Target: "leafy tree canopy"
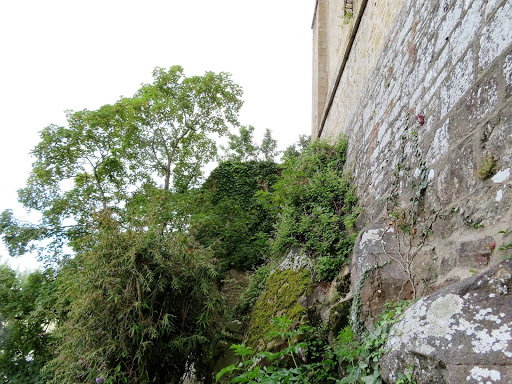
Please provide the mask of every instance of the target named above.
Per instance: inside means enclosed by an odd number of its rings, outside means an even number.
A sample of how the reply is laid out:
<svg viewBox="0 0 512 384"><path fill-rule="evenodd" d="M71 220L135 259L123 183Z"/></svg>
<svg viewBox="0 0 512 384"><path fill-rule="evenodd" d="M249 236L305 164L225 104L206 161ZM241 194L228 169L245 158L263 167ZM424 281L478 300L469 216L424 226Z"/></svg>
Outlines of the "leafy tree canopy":
<svg viewBox="0 0 512 384"><path fill-rule="evenodd" d="M176 65L168 70L157 68L153 73L154 83L142 85L132 98L123 98L112 105L106 105L94 111L67 111L68 127L51 125L42 130L40 142L31 153L36 158L26 186L19 191L19 200L26 208L41 212L41 222L36 226L16 221L8 211L3 213L0 222L0 231L14 256L22 254L31 248L31 239L52 238L52 244L43 248L56 258L61 258L62 245L68 243L76 253L79 239L95 229L92 220L94 214L107 209L128 228L141 206L155 200L165 202L171 192L186 192L202 178L202 166L215 158L217 148L212 135L225 135L229 124L237 124L238 112L242 104L240 87L232 82L229 74L208 72L203 76L186 77L182 68ZM161 225L170 225L174 222L169 218Z"/></svg>
<svg viewBox="0 0 512 384"><path fill-rule="evenodd" d="M277 150L277 140L273 139L270 129L267 128L261 143L260 150L262 154L265 161L271 161L275 159L279 155L280 151Z"/></svg>
<svg viewBox="0 0 512 384"><path fill-rule="evenodd" d="M43 240L41 257L60 266L52 296L55 313L55 357L44 369L54 383L90 382L104 377L106 383L178 383L184 372L196 362L198 367L210 353L208 342L216 331L221 307L217 287L217 269L211 252L196 242L190 235L190 218L196 203L194 190L202 178L202 166L216 157L215 136L226 135L229 125L236 125L242 91L227 74L208 72L202 76L186 77L181 67L155 68L152 84L143 84L132 98L124 98L96 110L67 111L67 126L50 125L41 131L41 140L32 152L35 159L26 187L19 191L19 199L27 209L39 212L42 220L35 225L16 220L9 210L0 215L0 232L11 253L19 255L31 250L37 241ZM67 245L74 257L62 257ZM1 286L10 292L9 279ZM11 363L18 358L11 354L8 359ZM20 357L30 352L23 350Z"/></svg>
<svg viewBox="0 0 512 384"><path fill-rule="evenodd" d="M225 161L232 161L241 162L253 160L274 161L280 152L277 149L277 141L273 139L271 130L266 128L264 136L260 145L254 142L254 132L255 128L252 126L240 126L238 134L229 133L228 135L229 141L227 147L223 147L225 154L221 159Z"/></svg>
<svg viewBox="0 0 512 384"><path fill-rule="evenodd" d="M199 378L211 379L212 357L224 334L221 322L229 316L219 290L224 269L250 270L298 245L316 259L316 276L330 281L350 254L354 239L351 229L357 213L355 193L343 171L347 144L343 139L334 145L320 140L306 146L307 137L285 151L283 165L276 164L277 144L268 129L260 145L254 143L252 126L240 126L237 134L229 134L225 158L201 186L204 165L217 158L216 137L228 134L228 126L237 126L242 90L224 73L190 77L178 66L154 71L152 84L143 84L135 94L95 110L67 111L67 126L50 125L41 131L39 143L32 152L35 160L26 187L19 190L19 201L29 210L37 211L41 218L37 225L18 220L9 209L0 214L0 234L12 255L20 255L39 247L41 257L58 268L21 279L7 268L0 267L0 381L24 376L33 381L64 384L93 382L138 384L179 383L192 366ZM239 311L245 315L270 271L264 266L258 284L254 284Z"/></svg>
<svg viewBox="0 0 512 384"><path fill-rule="evenodd" d="M311 142L311 137L308 135L299 135L299 138L297 142L289 146L284 150L283 155L283 160L286 161L287 159L299 157L307 149Z"/></svg>

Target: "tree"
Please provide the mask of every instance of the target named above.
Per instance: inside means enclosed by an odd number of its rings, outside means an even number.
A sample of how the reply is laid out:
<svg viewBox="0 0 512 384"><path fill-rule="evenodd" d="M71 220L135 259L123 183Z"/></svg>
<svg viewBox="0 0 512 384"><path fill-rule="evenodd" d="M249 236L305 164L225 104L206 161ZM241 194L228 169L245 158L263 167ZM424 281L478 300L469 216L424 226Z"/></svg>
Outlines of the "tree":
<svg viewBox="0 0 512 384"><path fill-rule="evenodd" d="M34 250L34 241L44 239L46 234L45 228L43 227L26 222L20 221L15 218L11 210L6 210L0 214L0 232L3 236L3 239L9 254L15 256L24 254L30 251Z"/></svg>
<svg viewBox="0 0 512 384"><path fill-rule="evenodd" d="M202 173L201 166L215 158L216 146L211 134L225 135L228 131L228 123L237 125L237 115L242 103L240 99L242 92L240 87L232 82L228 74L208 72L203 76L185 77L182 67L174 66L167 71L158 67L153 73L154 80L152 84L143 85L132 100L121 100L133 106L134 120L141 149L149 149L138 153L144 155L140 158L156 173L164 178L163 189L168 191L173 187L179 190L185 190L196 182Z"/></svg>
<svg viewBox="0 0 512 384"><path fill-rule="evenodd" d="M129 188L136 183L141 174L141 170L132 166L137 163L135 157L126 150L134 140L130 127L126 122L126 112L119 106L106 105L95 111L84 110L77 112L67 111L68 127L51 125L43 129L40 134L41 140L31 153L36 159L26 187L19 190L19 200L28 209L40 212L42 221L37 226L19 223L11 219L11 226L5 219L3 229L4 239L17 228L19 234L33 234L33 240L39 240L43 237L52 239L50 246L45 246L43 250L49 252L46 256L55 260L62 258L62 246L67 243L75 250L76 240L88 233L92 224L91 219L94 213L107 208L120 215L121 207L129 197ZM29 247L19 248L18 255L26 251ZM27 244L30 237L25 235L24 239ZM4 211L3 218L8 218Z"/></svg>
<svg viewBox="0 0 512 384"><path fill-rule="evenodd" d="M272 138L271 130L267 128L264 135L260 148L260 152L261 152L265 161L272 161L281 153L277 149L277 140Z"/></svg>
<svg viewBox="0 0 512 384"><path fill-rule="evenodd" d="M215 157L217 148L212 136L227 134L228 124L237 124L237 115L242 104L240 87L232 82L229 74L208 72L203 76L185 77L182 67L176 66L167 70L155 68L153 84L143 84L132 98L124 98L112 105L106 105L94 111L67 111L68 127L50 125L40 133L41 141L31 153L36 158L26 187L19 191L19 200L26 208L41 212L41 221L37 226L16 221L9 211L4 212L0 225L0 232L14 254L21 254L31 249L31 240L52 239L50 246L45 245L46 257L62 258L63 245L68 244L76 252L77 241L95 227L92 219L95 213L107 210L127 226L131 225L132 210L159 199L168 192L185 192L202 178L202 166Z"/></svg>
<svg viewBox="0 0 512 384"><path fill-rule="evenodd" d="M211 252L199 246L189 234L193 189L202 177L202 166L217 156L214 135L226 135L229 124L236 125L242 91L227 74L207 72L204 76L185 77L181 66L168 69L155 68L153 84L143 84L135 95L91 111L67 112L67 126L50 125L41 132L41 141L32 152L35 162L26 187L19 191L19 200L29 209L41 212L41 221L36 225L17 221L9 210L0 217L0 232L12 252L20 254L30 250L35 241L46 239L51 242L42 246L47 259L59 265L56 295L66 301L66 311L59 317L55 332L57 357L46 367L56 383L88 382L105 376L107 383L177 383L185 371L195 362L199 368L209 352L206 342L215 331L216 312L221 308L216 287L217 275ZM66 244L71 249L72 257L62 257Z"/></svg>
<svg viewBox="0 0 512 384"><path fill-rule="evenodd" d="M210 341L216 328L215 324L220 306L220 298L216 286L217 273L210 253L196 244L188 234L179 231L172 236L162 235L159 224L148 221L146 230L123 230L119 223L103 211L97 219L98 233L89 235L95 244L89 249L78 253L61 274L65 290L64 294L70 298L71 304L67 318L55 331L57 340L57 357L47 366L54 383L94 382L96 378L106 378L105 383L177 383L193 362L198 366L209 356Z"/></svg>
<svg viewBox="0 0 512 384"><path fill-rule="evenodd" d="M242 162L254 160L275 161L275 158L279 155L280 151L277 150L277 141L273 139L271 130L267 128L260 146L254 142L254 132L255 128L252 126L240 126L238 134L228 134L229 141L227 147L223 147L225 154L222 158L223 161L233 161Z"/></svg>
<svg viewBox="0 0 512 384"><path fill-rule="evenodd" d="M287 159L299 157L304 152L311 142L311 137L308 135L299 135L299 138L297 142L287 147L283 153L283 160L286 161Z"/></svg>
<svg viewBox="0 0 512 384"><path fill-rule="evenodd" d="M239 135L230 133L228 135L229 141L228 146L223 148L226 153L223 159L225 161L237 161L239 162L251 160L255 160L258 155L258 146L254 142L254 127L249 125L250 126L239 126Z"/></svg>

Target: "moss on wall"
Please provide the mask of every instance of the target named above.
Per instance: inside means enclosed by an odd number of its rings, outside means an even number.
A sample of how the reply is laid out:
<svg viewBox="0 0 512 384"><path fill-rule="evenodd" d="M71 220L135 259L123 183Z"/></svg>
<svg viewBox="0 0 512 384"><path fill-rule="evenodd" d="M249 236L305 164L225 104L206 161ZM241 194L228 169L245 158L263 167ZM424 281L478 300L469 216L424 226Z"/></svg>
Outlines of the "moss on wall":
<svg viewBox="0 0 512 384"><path fill-rule="evenodd" d="M304 269L299 271L287 270L281 271L277 270L268 277L264 291L256 302L252 313L250 319L248 331L248 344L255 349L266 345L265 340L267 334L273 330L271 320L276 317L285 316L293 322L297 322L301 320L306 313L306 309L299 304L298 299L303 295L308 294L311 285L310 272Z"/></svg>

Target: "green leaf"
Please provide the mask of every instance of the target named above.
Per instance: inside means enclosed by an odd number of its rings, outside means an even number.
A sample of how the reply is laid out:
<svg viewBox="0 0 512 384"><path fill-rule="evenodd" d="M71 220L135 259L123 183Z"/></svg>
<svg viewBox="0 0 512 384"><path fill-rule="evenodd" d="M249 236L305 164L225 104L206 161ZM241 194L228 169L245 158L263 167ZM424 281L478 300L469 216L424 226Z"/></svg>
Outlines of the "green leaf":
<svg viewBox="0 0 512 384"><path fill-rule="evenodd" d="M221 369L216 376L216 382L218 382L223 375L227 373L231 374L236 368L234 364L233 364L231 365L230 365Z"/></svg>

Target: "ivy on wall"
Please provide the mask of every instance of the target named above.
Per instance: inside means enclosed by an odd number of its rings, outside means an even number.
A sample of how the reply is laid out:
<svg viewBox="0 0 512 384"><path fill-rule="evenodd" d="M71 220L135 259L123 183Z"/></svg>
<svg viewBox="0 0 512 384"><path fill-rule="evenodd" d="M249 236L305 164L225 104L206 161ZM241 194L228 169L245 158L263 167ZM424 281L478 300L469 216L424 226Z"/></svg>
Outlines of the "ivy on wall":
<svg viewBox="0 0 512 384"><path fill-rule="evenodd" d="M249 270L256 266L260 265L270 256L269 239L273 230L275 215L272 209L255 196L258 191L268 191L276 181L280 170L278 165L272 161L258 161L252 160L247 162L233 161L222 162L212 173L203 186L199 197L202 201L200 212L194 218L195 237L205 246L211 247L225 268L236 266L240 270Z"/></svg>

